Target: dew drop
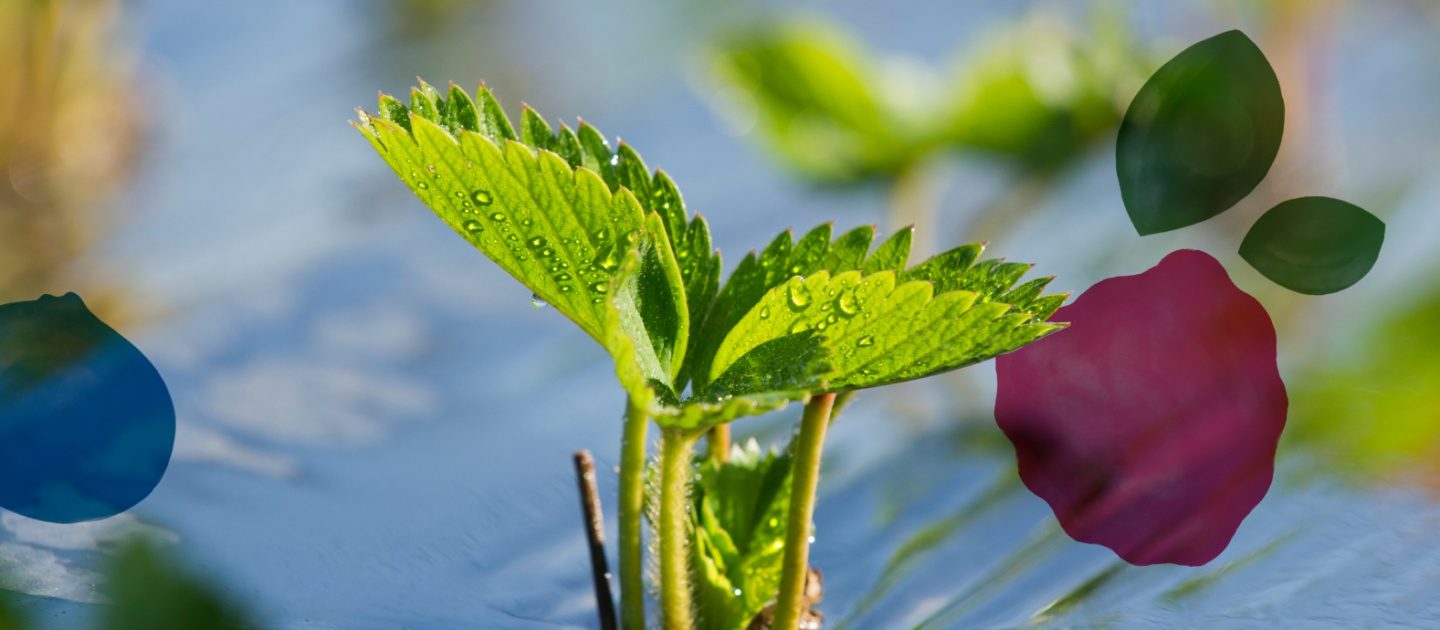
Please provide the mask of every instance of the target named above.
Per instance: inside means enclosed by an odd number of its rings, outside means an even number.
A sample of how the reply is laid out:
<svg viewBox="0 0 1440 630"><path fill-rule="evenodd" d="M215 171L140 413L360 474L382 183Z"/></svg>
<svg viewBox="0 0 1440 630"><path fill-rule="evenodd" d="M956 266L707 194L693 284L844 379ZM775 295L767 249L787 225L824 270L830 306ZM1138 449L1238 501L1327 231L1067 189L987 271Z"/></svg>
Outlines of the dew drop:
<svg viewBox="0 0 1440 630"><path fill-rule="evenodd" d="M493 221L500 222L505 222L507 218L505 214L501 212L495 212L490 215L490 217Z"/></svg>
<svg viewBox="0 0 1440 630"><path fill-rule="evenodd" d="M538 255L543 258L548 258L552 257L554 253L552 249L546 248L538 252Z"/></svg>
<svg viewBox="0 0 1440 630"><path fill-rule="evenodd" d="M480 222L475 220L469 220L462 223L462 227L467 233L476 234L482 233L484 229Z"/></svg>
<svg viewBox="0 0 1440 630"><path fill-rule="evenodd" d="M792 307L798 310L803 310L811 303L811 297L808 288L804 286L803 281L798 279L792 279L787 288L790 303Z"/></svg>
<svg viewBox="0 0 1440 630"><path fill-rule="evenodd" d="M532 293L531 300L531 306L536 309L542 309L548 306L548 303L537 294Z"/></svg>
<svg viewBox="0 0 1440 630"><path fill-rule="evenodd" d="M559 285L559 291L563 293L570 293L574 288L569 285Z"/></svg>
<svg viewBox="0 0 1440 630"><path fill-rule="evenodd" d="M594 292L602 294L606 293L608 290L608 284L604 282L597 282L593 284L592 283L591 288Z"/></svg>
<svg viewBox="0 0 1440 630"><path fill-rule="evenodd" d="M825 323L832 324L836 323L838 320L837 316L833 312L825 318Z"/></svg>
<svg viewBox="0 0 1440 630"><path fill-rule="evenodd" d="M866 335L858 340L857 345L860 347L868 347L873 345L874 341L873 336Z"/></svg>
<svg viewBox="0 0 1440 630"><path fill-rule="evenodd" d="M808 325L803 321L798 321L793 324L789 330L789 334L798 334L803 332L808 329Z"/></svg>
<svg viewBox="0 0 1440 630"><path fill-rule="evenodd" d="M767 306L763 306L759 314L760 319L768 319L770 315L770 311L768 305Z"/></svg>
<svg viewBox="0 0 1440 630"><path fill-rule="evenodd" d="M427 189L429 188L429 184L427 182L423 181L417 181L416 184L418 188L423 189Z"/></svg>
<svg viewBox="0 0 1440 630"><path fill-rule="evenodd" d="M537 235L536 237L531 238L528 242L531 247L535 249L539 249L544 247L547 243L546 239Z"/></svg>
<svg viewBox="0 0 1440 630"><path fill-rule="evenodd" d="M860 307L858 300L853 291L845 291L840 296L836 303L838 311L844 316L851 317L859 313Z"/></svg>
<svg viewBox="0 0 1440 630"><path fill-rule="evenodd" d="M607 272L613 271L617 268L619 263L614 256L614 248L611 246L605 246L597 254L593 264Z"/></svg>
<svg viewBox="0 0 1440 630"><path fill-rule="evenodd" d="M491 204L493 200L491 193L487 190L480 189L472 192L471 197L476 204L482 206L486 206Z"/></svg>

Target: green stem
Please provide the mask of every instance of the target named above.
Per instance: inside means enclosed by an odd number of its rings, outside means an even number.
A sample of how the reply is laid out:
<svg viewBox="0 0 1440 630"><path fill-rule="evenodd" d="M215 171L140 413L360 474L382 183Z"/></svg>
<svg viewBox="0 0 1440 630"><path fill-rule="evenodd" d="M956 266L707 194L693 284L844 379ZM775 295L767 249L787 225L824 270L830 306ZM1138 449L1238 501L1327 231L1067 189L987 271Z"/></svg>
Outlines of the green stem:
<svg viewBox="0 0 1440 630"><path fill-rule="evenodd" d="M692 449L700 434L681 429L667 428L662 431L659 530L660 593L664 627L668 630L686 630L692 627L691 595L689 581L689 523L687 486L692 474Z"/></svg>
<svg viewBox="0 0 1440 630"><path fill-rule="evenodd" d="M808 572L809 539L823 444L836 394L829 393L813 397L804 410L799 434L794 443L794 468L785 543L780 590L777 596L773 629L796 629L800 618L803 594Z"/></svg>
<svg viewBox="0 0 1440 630"><path fill-rule="evenodd" d="M889 202L889 221L891 230L898 230L910 225L927 225L934 222L938 200L938 191L925 164L921 162L909 166L898 174L892 184ZM933 230L920 229L913 237L911 258L929 256L933 247L929 235Z"/></svg>
<svg viewBox="0 0 1440 630"><path fill-rule="evenodd" d="M619 511L619 563L622 627L628 630L645 630L645 590L643 576L642 516L644 507L644 471L646 459L646 439L648 420L645 410L632 399L627 400L620 466Z"/></svg>
<svg viewBox="0 0 1440 630"><path fill-rule="evenodd" d="M728 461L728 457L731 447L731 435L729 422L715 426L710 429L707 438L707 459L718 464L723 464Z"/></svg>

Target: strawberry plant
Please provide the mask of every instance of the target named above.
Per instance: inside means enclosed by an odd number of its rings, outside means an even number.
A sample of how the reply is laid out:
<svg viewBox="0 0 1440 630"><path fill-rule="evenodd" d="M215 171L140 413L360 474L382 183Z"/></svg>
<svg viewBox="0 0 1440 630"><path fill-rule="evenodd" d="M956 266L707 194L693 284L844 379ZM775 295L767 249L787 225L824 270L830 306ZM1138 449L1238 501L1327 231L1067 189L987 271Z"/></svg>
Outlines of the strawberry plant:
<svg viewBox="0 0 1440 630"><path fill-rule="evenodd" d="M601 345L613 358L618 383L627 396L620 465L619 520L621 619L625 628L645 627L642 513L652 505L660 608L665 628L691 628L699 611L706 627L744 627L762 612L775 627L795 627L807 612L808 541L825 432L840 404L854 392L961 368L1022 347L1064 327L1046 321L1066 298L1042 293L1050 278L1020 282L1030 264L980 259L983 245L962 245L914 265L908 263L913 230L900 230L875 246L875 229L866 225L835 236L828 222L795 239L788 231L741 259L722 286L720 253L712 247L708 222L688 211L675 183L662 171L650 169L631 146L612 146L593 125L553 126L528 107L515 126L483 85L475 97L454 86L443 92L421 81L406 104L382 93L376 115L360 111L355 125L413 192L456 232ZM797 402L806 405L796 437L783 452L765 453L755 444L732 450L712 436L709 456L698 469L693 449L709 429ZM647 433L653 420L661 435L652 496L646 496Z"/></svg>

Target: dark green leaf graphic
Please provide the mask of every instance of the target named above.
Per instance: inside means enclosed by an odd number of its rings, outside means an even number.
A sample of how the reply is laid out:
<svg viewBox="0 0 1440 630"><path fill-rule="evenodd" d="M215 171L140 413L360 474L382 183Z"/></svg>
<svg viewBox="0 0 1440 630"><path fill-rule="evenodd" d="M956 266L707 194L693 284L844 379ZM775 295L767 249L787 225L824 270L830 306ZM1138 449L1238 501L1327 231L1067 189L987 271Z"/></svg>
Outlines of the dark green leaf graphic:
<svg viewBox="0 0 1440 630"><path fill-rule="evenodd" d="M1278 80L1263 53L1240 31L1229 31L1192 45L1160 68L1143 86L1131 104L1120 127L1117 144L1117 168L1123 201L1136 230L1142 235L1159 233L1199 223L1228 209L1251 192L1265 176L1279 151L1284 121L1284 106Z"/></svg>
<svg viewBox="0 0 1440 630"><path fill-rule="evenodd" d="M1284 287L1302 294L1319 295L1337 292L1353 285L1366 275L1376 262L1384 239L1385 226L1382 221L1362 208L1340 200L1324 197L1303 197L1283 202L1271 209L1256 222L1243 241L1240 250L1241 256L1266 277Z"/></svg>

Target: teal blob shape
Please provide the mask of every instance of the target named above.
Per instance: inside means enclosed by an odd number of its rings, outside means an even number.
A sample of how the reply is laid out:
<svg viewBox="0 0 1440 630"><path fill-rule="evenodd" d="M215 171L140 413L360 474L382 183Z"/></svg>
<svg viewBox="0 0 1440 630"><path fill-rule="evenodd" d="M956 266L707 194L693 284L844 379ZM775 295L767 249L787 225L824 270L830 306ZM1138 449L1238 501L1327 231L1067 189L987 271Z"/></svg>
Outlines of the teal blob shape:
<svg viewBox="0 0 1440 630"><path fill-rule="evenodd" d="M127 510L149 495L163 477L173 450L176 423L173 402L161 375L141 351L89 311L79 296L69 293L61 297L43 296L37 300L0 305L0 508L48 522L69 523L109 517Z"/></svg>

